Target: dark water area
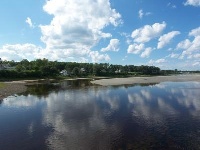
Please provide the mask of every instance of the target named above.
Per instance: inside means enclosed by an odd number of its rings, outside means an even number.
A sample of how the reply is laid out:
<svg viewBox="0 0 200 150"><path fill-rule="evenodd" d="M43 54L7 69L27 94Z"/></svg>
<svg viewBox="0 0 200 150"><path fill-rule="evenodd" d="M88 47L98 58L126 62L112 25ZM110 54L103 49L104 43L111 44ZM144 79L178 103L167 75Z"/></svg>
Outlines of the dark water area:
<svg viewBox="0 0 200 150"><path fill-rule="evenodd" d="M27 92L19 95L11 96L3 100L0 106L0 150L37 150L41 149L64 150L121 150L150 149L154 150L177 149L189 149L196 150L200 149L200 82L167 82L151 85L108 86L107 87L92 85L87 80L80 80L78 81L67 81L58 83L46 84L41 84L29 86Z"/></svg>

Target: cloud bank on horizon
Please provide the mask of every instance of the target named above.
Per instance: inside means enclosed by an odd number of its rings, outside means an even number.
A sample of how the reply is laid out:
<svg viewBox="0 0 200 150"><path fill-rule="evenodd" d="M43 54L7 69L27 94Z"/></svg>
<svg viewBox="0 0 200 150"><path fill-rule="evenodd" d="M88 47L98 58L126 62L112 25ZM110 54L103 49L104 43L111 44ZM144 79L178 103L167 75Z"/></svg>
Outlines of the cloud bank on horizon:
<svg viewBox="0 0 200 150"><path fill-rule="evenodd" d="M43 0L41 3L35 2L30 3L23 0L24 5L14 2L16 5L11 6L12 0L1 0L0 7L8 9L0 9L1 16L5 20L1 27L0 57L4 60L12 60L19 61L23 59L33 60L40 58L46 58L55 61L102 62L117 64L150 65L154 65L165 69L200 70L200 25L199 21L200 0L184 0L176 2L168 0L162 3L158 0L143 2L136 0L128 0L125 2L122 0L117 1L111 0L87 0L83 1L61 0ZM14 10L10 7L16 7ZM19 11L14 13L15 9Z"/></svg>

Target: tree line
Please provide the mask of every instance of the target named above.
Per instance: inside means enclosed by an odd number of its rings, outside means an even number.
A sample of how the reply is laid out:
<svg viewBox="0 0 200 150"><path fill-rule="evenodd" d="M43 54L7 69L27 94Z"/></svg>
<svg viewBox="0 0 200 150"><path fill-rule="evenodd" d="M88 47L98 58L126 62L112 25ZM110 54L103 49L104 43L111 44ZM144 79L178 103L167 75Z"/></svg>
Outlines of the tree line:
<svg viewBox="0 0 200 150"><path fill-rule="evenodd" d="M0 78L36 78L53 77L57 77L61 75L61 71L65 70L66 71L68 76L75 77L97 76L127 76L148 75L159 75L161 72L160 68L153 66L148 66L140 65L142 66L128 65L115 65L107 63L82 63L72 62L68 62L48 61L50 60L43 58L45 59L37 59L33 61L29 61L25 59L19 62L11 61L4 61L1 63L9 65L9 67L14 69L6 69L0 70Z"/></svg>

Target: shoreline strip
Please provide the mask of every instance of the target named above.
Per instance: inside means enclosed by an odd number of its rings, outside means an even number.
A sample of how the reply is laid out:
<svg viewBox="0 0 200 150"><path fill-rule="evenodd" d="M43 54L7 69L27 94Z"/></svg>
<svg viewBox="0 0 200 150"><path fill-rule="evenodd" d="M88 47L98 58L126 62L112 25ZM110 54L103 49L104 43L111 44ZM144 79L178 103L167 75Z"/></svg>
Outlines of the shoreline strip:
<svg viewBox="0 0 200 150"><path fill-rule="evenodd" d="M200 75L198 74L196 75L180 75L166 76L162 76L144 77L136 77L122 78L118 78L104 79L91 81L92 84L95 84L103 86L123 85L140 84L160 83L161 82L182 82L193 81L200 82Z"/></svg>

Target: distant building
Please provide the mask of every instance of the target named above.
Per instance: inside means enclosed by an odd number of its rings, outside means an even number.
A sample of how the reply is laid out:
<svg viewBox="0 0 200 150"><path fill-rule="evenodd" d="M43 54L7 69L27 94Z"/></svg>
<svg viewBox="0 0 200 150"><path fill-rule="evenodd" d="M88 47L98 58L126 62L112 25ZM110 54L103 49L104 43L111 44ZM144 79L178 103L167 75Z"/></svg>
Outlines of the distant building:
<svg viewBox="0 0 200 150"><path fill-rule="evenodd" d="M11 67L10 64L3 64L3 62L1 58L0 59L0 70L11 70L15 69L15 67Z"/></svg>
<svg viewBox="0 0 200 150"><path fill-rule="evenodd" d="M59 73L64 76L68 76L70 74L66 71L68 70L63 70Z"/></svg>
<svg viewBox="0 0 200 150"><path fill-rule="evenodd" d="M80 70L81 72L85 72L85 68L81 68Z"/></svg>
<svg viewBox="0 0 200 150"><path fill-rule="evenodd" d="M121 71L122 70L118 69L114 72L117 73L121 73Z"/></svg>

